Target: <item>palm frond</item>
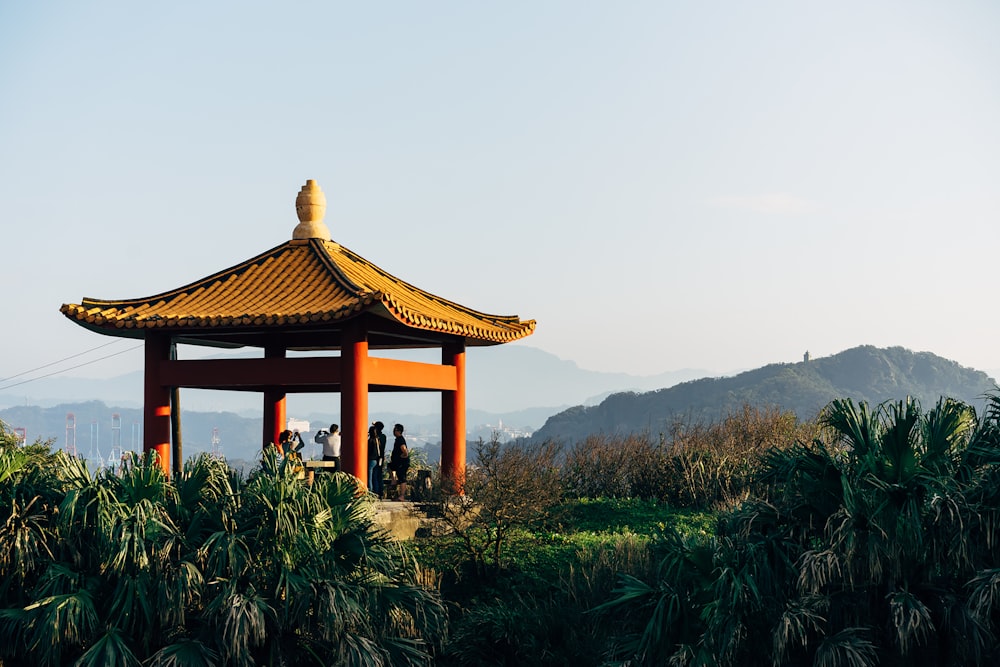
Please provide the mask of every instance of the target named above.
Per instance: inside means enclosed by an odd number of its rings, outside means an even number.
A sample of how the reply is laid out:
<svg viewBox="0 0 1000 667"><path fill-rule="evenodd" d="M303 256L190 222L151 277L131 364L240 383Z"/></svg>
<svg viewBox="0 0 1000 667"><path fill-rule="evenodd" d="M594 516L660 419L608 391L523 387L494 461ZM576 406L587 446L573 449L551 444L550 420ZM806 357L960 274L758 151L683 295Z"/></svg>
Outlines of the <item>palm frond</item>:
<svg viewBox="0 0 1000 667"><path fill-rule="evenodd" d="M787 664L786 658L789 652L795 649L804 649L808 647L811 638L819 636L826 621L823 615L823 610L829 604L829 600L823 596L808 596L788 602L772 632L773 654L775 664Z"/></svg>
<svg viewBox="0 0 1000 667"><path fill-rule="evenodd" d="M40 497L36 495L26 503L15 497L11 499L9 511L5 512L6 520L0 527L0 576L12 575L23 585L31 573L38 571L54 558L52 550L48 544L54 538L53 530L49 524L49 513L42 510Z"/></svg>
<svg viewBox="0 0 1000 667"><path fill-rule="evenodd" d="M843 572L839 555L833 549L824 549L820 551L810 550L804 552L797 563L798 577L797 585L799 590L807 594L819 594L835 583L843 581Z"/></svg>
<svg viewBox="0 0 1000 667"><path fill-rule="evenodd" d="M18 607L0 609L0 657L11 658L27 654L27 634L33 618L33 614Z"/></svg>
<svg viewBox="0 0 1000 667"><path fill-rule="evenodd" d="M925 415L922 425L922 437L924 452L923 464L934 469L943 471L950 461L950 457L964 448L978 425L975 409L963 402L948 398L942 397L933 409Z"/></svg>
<svg viewBox="0 0 1000 667"><path fill-rule="evenodd" d="M824 638L818 647L813 662L814 667L874 667L879 663L876 649L869 638L870 632L867 628L859 627L848 627L831 636Z"/></svg>
<svg viewBox="0 0 1000 667"><path fill-rule="evenodd" d="M44 664L59 664L64 650L69 650L89 644L93 638L98 624L98 616L92 595L86 590L81 590L71 593L49 597L28 606L24 609L32 615L28 637L29 650Z"/></svg>
<svg viewBox="0 0 1000 667"><path fill-rule="evenodd" d="M894 639L902 655L907 655L915 648L925 643L935 630L930 611L924 603L909 591L905 590L899 590L889 594L887 598L889 603L891 623L895 631Z"/></svg>
<svg viewBox="0 0 1000 667"><path fill-rule="evenodd" d="M236 664L248 664L251 660L251 650L264 644L267 638L268 627L275 623L275 612L266 599L251 589L245 593L232 592L225 596L223 605L215 612L221 616L220 639L228 654Z"/></svg>
<svg viewBox="0 0 1000 667"><path fill-rule="evenodd" d="M12 480L25 471L30 462L30 458L27 452L21 447L4 447L0 449L0 484L5 484Z"/></svg>
<svg viewBox="0 0 1000 667"><path fill-rule="evenodd" d="M882 437L878 440L881 455L877 460L877 468L874 472L880 477L894 483L904 483L917 473L917 464L919 460L918 447L918 424L921 418L919 404L908 396L905 401L889 402L880 406L883 419Z"/></svg>
<svg viewBox="0 0 1000 667"><path fill-rule="evenodd" d="M618 583L612 592L613 598L593 608L590 612L599 613L607 611L623 606L645 602L656 594L657 590L645 582L629 574L621 574Z"/></svg>
<svg viewBox="0 0 1000 667"><path fill-rule="evenodd" d="M115 578L115 584L108 613L108 618L112 626L124 629L135 635L144 633L148 634L148 629L155 612L154 605L156 601L150 590L154 581L144 573L120 574Z"/></svg>
<svg viewBox="0 0 1000 667"><path fill-rule="evenodd" d="M202 573L195 563L188 560L183 560L164 569L156 580L157 589L155 597L158 601L159 622L162 627L183 627L186 623L188 613L197 611L203 594L205 581Z"/></svg>
<svg viewBox="0 0 1000 667"><path fill-rule="evenodd" d="M882 430L877 411L872 413L866 401L861 401L856 407L851 399L838 399L833 401L825 408L820 417L820 423L824 426L830 428L841 442L850 450L852 457L859 459L867 457L880 439Z"/></svg>
<svg viewBox="0 0 1000 667"><path fill-rule="evenodd" d="M179 639L163 647L153 654L146 662L147 667L215 667L220 664L220 657L216 652L202 642L195 639Z"/></svg>
<svg viewBox="0 0 1000 667"><path fill-rule="evenodd" d="M989 619L1000 611L1000 568L981 570L968 582L967 587L969 591L968 605L975 617L982 619Z"/></svg>
<svg viewBox="0 0 1000 667"><path fill-rule="evenodd" d="M254 561L246 535L223 530L216 532L207 538L198 551L198 557L204 569L205 577L209 581L219 578L241 577L248 569Z"/></svg>
<svg viewBox="0 0 1000 667"><path fill-rule="evenodd" d="M142 663L136 656L119 630L115 628L109 628L103 635L99 637L87 651L74 663L74 667L105 667L111 665L118 667L141 667Z"/></svg>

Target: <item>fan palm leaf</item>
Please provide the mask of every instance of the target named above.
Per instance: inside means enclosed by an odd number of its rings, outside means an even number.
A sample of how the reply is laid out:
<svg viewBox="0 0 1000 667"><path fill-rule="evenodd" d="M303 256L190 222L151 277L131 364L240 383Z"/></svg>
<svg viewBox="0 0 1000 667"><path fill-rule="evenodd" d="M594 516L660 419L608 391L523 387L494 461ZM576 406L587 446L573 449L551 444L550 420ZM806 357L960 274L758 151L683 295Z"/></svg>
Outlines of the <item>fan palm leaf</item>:
<svg viewBox="0 0 1000 667"><path fill-rule="evenodd" d="M25 607L25 611L30 613L26 635L29 651L41 665L62 665L63 651L70 651L90 643L95 635L99 620L93 597L89 591L81 589L70 593L49 597Z"/></svg>
<svg viewBox="0 0 1000 667"><path fill-rule="evenodd" d="M22 586L27 582L32 574L38 571L54 557L50 543L54 538L54 532L49 523L50 514L42 509L43 503L38 495L24 503L16 497L12 498L8 509L0 515L4 517L4 521L0 528L0 576L6 584Z"/></svg>
<svg viewBox="0 0 1000 667"><path fill-rule="evenodd" d="M212 626L217 628L219 633L219 645L226 659L236 665L254 665L253 651L265 644L269 628L273 628L275 623L275 613L266 599L251 588L245 592L239 592L230 584L222 595L218 595L206 611L209 615Z"/></svg>
<svg viewBox="0 0 1000 667"><path fill-rule="evenodd" d="M919 453L917 449L918 445L916 436L918 423L921 417L919 405L909 397L904 401L882 404L877 411L882 421L881 435L875 443L873 454L874 469L870 470L878 479L897 484L903 484L918 472Z"/></svg>
<svg viewBox="0 0 1000 667"><path fill-rule="evenodd" d="M901 655L905 656L910 654L912 650L925 643L935 630L930 610L918 597L908 590L897 590L887 596L889 606L891 623L894 630L894 640L898 647Z"/></svg>
<svg viewBox="0 0 1000 667"><path fill-rule="evenodd" d="M833 431L855 460L865 460L881 438L882 427L877 409L874 413L865 401L856 406L850 399L838 399L831 402L820 415L820 423Z"/></svg>
<svg viewBox="0 0 1000 667"><path fill-rule="evenodd" d="M818 646L813 663L814 667L873 667L878 664L878 655L875 647L869 638L870 631L862 627L848 627L831 636L824 638Z"/></svg>
<svg viewBox="0 0 1000 667"><path fill-rule="evenodd" d="M216 667L219 663L220 658L218 654L203 642L195 639L178 639L155 652L147 661L148 667Z"/></svg>
<svg viewBox="0 0 1000 667"><path fill-rule="evenodd" d="M975 409L962 402L942 397L933 409L926 414L922 424L923 466L937 472L946 472L951 466L954 457L966 448L978 425Z"/></svg>
<svg viewBox="0 0 1000 667"><path fill-rule="evenodd" d="M74 663L74 667L104 667L112 665L116 667L141 667L142 663L129 646L125 638L117 628L109 628L104 634L100 636L86 652Z"/></svg>

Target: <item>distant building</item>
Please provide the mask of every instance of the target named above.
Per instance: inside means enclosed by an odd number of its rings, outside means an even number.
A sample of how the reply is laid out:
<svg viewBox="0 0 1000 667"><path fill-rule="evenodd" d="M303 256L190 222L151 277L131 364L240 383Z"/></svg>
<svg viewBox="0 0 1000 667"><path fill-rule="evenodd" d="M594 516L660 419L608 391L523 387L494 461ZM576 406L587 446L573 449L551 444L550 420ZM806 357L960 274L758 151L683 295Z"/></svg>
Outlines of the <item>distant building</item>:
<svg viewBox="0 0 1000 667"><path fill-rule="evenodd" d="M288 418L286 427L288 430L297 431L301 434L308 433L310 430L310 421L290 418Z"/></svg>

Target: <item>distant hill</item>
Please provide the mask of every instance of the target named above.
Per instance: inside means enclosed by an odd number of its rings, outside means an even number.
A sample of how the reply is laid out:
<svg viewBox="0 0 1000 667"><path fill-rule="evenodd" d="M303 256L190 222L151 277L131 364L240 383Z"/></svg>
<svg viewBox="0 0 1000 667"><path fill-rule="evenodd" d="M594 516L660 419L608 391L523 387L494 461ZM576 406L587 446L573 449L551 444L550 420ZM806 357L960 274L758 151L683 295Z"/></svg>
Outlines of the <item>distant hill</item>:
<svg viewBox="0 0 1000 667"><path fill-rule="evenodd" d="M522 345L470 350L467 423L469 439L487 438L501 425L512 434L535 431L536 438L554 437L572 441L593 433L659 432L678 419L713 420L744 404L779 405L809 419L832 398L847 397L875 402L914 395L926 404L945 394L974 403L995 384L987 375L929 353L916 353L897 347L882 350L868 345L804 363L773 364L730 377L678 382L705 375L690 369L650 376L592 372L540 350ZM0 397L0 419L27 431L30 440L54 438L56 448L65 445L67 413L75 413L77 449L85 457L95 448L106 458L115 437L128 450L141 422L141 372L109 380L51 378L23 386L30 395ZM182 390L182 429L186 456L211 449L212 433L217 430L222 451L227 457L252 459L257 455L262 425L260 395L251 393ZM438 455L441 399L432 394L372 394L369 415L388 423L406 423L408 440L416 447L424 447L433 461ZM340 420L337 394L289 395L289 416L324 425ZM111 415L120 415L120 431L113 432Z"/></svg>
<svg viewBox="0 0 1000 667"><path fill-rule="evenodd" d="M471 348L467 351L467 407L497 416L542 408L549 409L531 428L538 428L547 416L573 405L595 403L610 393L629 390L644 391L670 386L679 382L707 376L707 370L685 369L645 376L592 371L580 368L576 363L530 346L514 344ZM109 379L91 379L55 376L13 385L0 395L0 408L31 405L46 407L93 400L125 408L142 408L142 371ZM262 404L261 396L256 393L184 389L181 402L184 409L205 412L233 412L252 417L259 416ZM440 399L433 393L374 393L370 398L371 413L428 414L440 410ZM332 421L339 409L339 399L333 394L297 394L289 396L289 414L305 418L314 412L324 421ZM403 357L419 361L440 362L440 352L416 350L405 355L373 350L372 356Z"/></svg>
<svg viewBox="0 0 1000 667"><path fill-rule="evenodd" d="M12 425L25 428L29 441L54 439L54 447L63 448L74 435L66 427L71 423L75 424L75 438L77 453L85 458L107 457L116 444L124 450L142 451L141 427L142 409L113 406L97 400L84 402L61 404L49 407L29 406L15 406L0 410L0 418ZM217 430L222 441L219 446L228 457L253 458L257 453L258 447L247 447L246 443L260 443L263 419L244 418L234 413L208 413L182 410L181 426L186 458L191 455L212 450L212 433ZM67 417L73 415L72 421Z"/></svg>
<svg viewBox="0 0 1000 667"><path fill-rule="evenodd" d="M851 398L873 404L910 395L928 407L945 395L980 407L984 393L995 389L995 383L988 375L927 352L915 352L899 347L881 349L871 346L860 346L829 357L794 363L773 364L726 378L705 378L646 393L615 393L593 407L577 406L554 415L531 437L534 441L551 438L573 443L591 434L659 433L667 431L675 421L700 422L716 420L746 404L792 410L801 419L813 419L822 407L835 398Z"/></svg>
<svg viewBox="0 0 1000 667"><path fill-rule="evenodd" d="M549 416L575 404L594 404L614 391L655 389L706 375L705 371L687 369L646 376L589 371L542 350L520 344L469 349L467 363L467 410L468 438L488 438L501 427L512 437L530 433L542 425ZM0 418L12 426L25 428L31 441L53 439L59 448L65 445L67 412L75 414L77 451L86 457L94 449L107 458L114 436L128 450L141 418L142 372L136 372L109 379L53 377L16 384L0 397ZM227 457L252 458L257 455L262 427L262 398L258 393L181 389L182 433L186 455L212 450L211 435L217 430L221 449ZM369 416L389 424L400 422L406 424L408 440L416 447L425 447L432 461L437 455L440 438L440 396L431 392L411 393L374 393L369 397ZM321 425L340 422L338 394L293 394L288 396L288 416ZM405 357L420 361L440 361L440 354L416 352ZM120 431L112 431L112 414L120 415ZM373 352L373 356L393 356L386 352Z"/></svg>

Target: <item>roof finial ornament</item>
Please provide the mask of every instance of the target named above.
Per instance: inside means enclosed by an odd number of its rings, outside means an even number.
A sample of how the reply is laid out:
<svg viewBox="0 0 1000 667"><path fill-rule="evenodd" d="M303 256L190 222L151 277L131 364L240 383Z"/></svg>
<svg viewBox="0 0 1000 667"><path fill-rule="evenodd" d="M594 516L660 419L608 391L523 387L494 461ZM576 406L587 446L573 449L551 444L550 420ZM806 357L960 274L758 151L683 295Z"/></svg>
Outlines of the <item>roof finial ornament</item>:
<svg viewBox="0 0 1000 667"><path fill-rule="evenodd" d="M296 210L299 222L293 231L293 240L316 238L328 241L332 240L331 233L323 220L326 209L326 197L315 180L309 179L300 190L296 199Z"/></svg>

